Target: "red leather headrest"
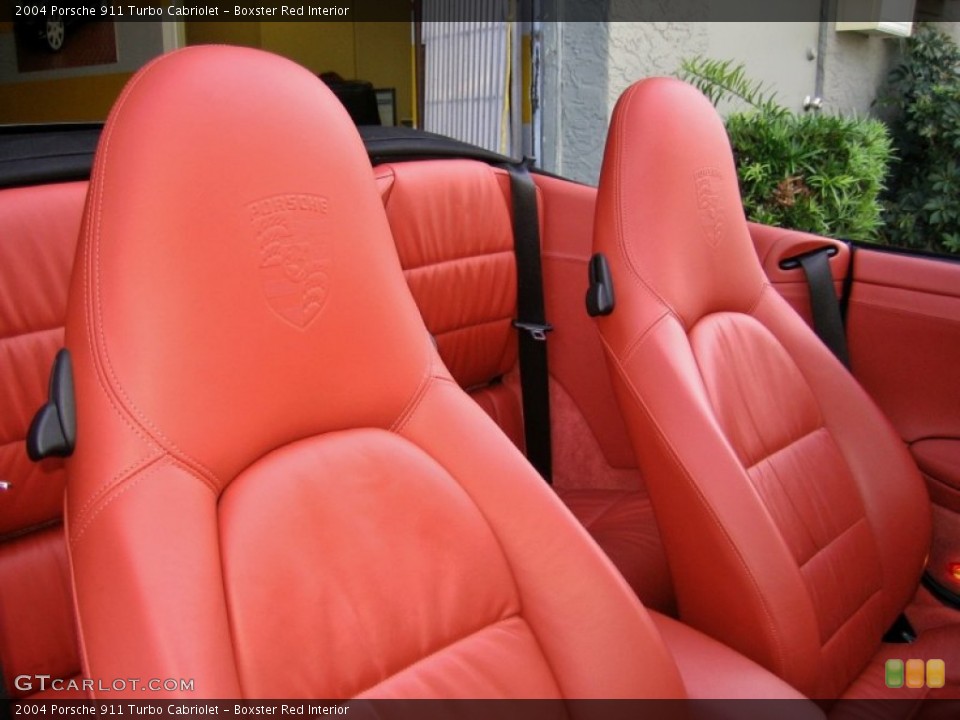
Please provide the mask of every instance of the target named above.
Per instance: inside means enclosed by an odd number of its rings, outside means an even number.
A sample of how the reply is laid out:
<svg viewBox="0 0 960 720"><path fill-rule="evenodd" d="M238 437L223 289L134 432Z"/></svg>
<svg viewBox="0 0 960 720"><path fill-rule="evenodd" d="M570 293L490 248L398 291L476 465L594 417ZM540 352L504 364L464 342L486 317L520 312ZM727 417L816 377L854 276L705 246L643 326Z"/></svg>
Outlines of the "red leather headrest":
<svg viewBox="0 0 960 720"><path fill-rule="evenodd" d="M757 300L765 280L750 239L742 204L731 149L722 121L708 100L696 89L675 79L655 78L636 83L623 94L615 109L606 149L598 199L596 234L601 247L622 246L632 271L689 328L705 315L717 311L748 311ZM613 278L617 290L629 279Z"/></svg>
<svg viewBox="0 0 960 720"><path fill-rule="evenodd" d="M261 51L231 47L194 47L165 56L140 71L118 101L105 127L95 164L68 310L67 345L74 355L78 409L78 465L96 452L117 454L117 463L135 461L136 450L121 460L122 447L89 447L109 432L85 433L92 424L121 423L142 441L156 443L219 487L269 450L307 436L350 427L390 427L417 394L434 356L426 331L405 284L367 156L349 116L325 85L301 66Z"/></svg>

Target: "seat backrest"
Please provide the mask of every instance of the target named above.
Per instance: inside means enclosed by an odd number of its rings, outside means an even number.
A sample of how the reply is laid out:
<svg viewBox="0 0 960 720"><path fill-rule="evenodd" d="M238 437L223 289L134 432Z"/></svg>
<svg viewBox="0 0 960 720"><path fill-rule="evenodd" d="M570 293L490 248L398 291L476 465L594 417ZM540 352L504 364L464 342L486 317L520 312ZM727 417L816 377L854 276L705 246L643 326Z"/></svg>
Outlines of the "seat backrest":
<svg viewBox="0 0 960 720"><path fill-rule="evenodd" d="M807 694L834 696L862 669L918 584L929 542L929 502L919 474L888 422L851 376L768 284L753 249L740 199L732 154L721 120L709 102L695 89L672 79L650 79L628 89L616 107L607 143L599 190L594 249L608 257L615 286L616 310L599 322L620 399L660 525L677 592L681 617L757 660Z"/></svg>
<svg viewBox="0 0 960 720"><path fill-rule="evenodd" d="M93 677L193 678L193 690L169 692L194 697L308 697L675 696L683 693L674 665L641 605L520 454L444 370L405 283L370 165L355 129L332 93L307 71L282 58L249 49L200 46L164 56L136 74L112 111L97 153L68 307L66 342L74 363L79 436L68 470L69 544L86 672Z"/></svg>
<svg viewBox="0 0 960 720"><path fill-rule="evenodd" d="M384 165L374 168L404 274L427 328L436 341L438 352L455 380L476 400L521 450L525 447L517 362L517 332L511 324L516 316L517 280L510 198L510 181L507 171L472 160L438 160Z"/></svg>
<svg viewBox="0 0 960 720"><path fill-rule="evenodd" d="M62 460L51 458L36 465L28 460L24 442L34 412L45 401L50 364L63 341L63 326L69 278L87 185L80 182L0 190L0 367L4 368L0 384L0 507L0 663L5 677L0 680L13 697L23 697L36 689L36 674L62 680L77 674L80 668L62 522L65 475ZM21 675L31 676L28 682L14 680Z"/></svg>

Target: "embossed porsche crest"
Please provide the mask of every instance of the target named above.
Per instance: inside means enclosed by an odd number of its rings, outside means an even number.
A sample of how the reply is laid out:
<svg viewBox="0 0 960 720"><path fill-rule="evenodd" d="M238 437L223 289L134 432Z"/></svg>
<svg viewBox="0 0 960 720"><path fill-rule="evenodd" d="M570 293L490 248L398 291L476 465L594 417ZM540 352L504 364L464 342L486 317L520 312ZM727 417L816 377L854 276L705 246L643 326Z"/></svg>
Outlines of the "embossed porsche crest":
<svg viewBox="0 0 960 720"><path fill-rule="evenodd" d="M305 194L287 194L269 197L247 204L249 217L255 229L257 255L264 295L270 307L277 315L298 328L304 329L316 318L326 301L329 290L329 269L331 261L323 221L327 211L327 199L321 196Z"/></svg>
<svg viewBox="0 0 960 720"><path fill-rule="evenodd" d="M718 188L721 177L720 171L713 167L705 167L696 172L695 177L697 196L697 205L699 220L707 241L712 247L716 247L720 242L723 236L724 226L724 219L719 197Z"/></svg>

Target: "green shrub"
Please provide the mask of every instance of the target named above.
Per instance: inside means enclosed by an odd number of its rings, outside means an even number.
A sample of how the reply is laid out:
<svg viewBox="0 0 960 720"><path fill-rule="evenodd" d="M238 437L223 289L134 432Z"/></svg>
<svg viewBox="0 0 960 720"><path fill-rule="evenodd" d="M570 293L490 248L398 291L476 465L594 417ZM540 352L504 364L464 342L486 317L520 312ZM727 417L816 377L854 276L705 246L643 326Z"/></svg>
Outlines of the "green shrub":
<svg viewBox="0 0 960 720"><path fill-rule="evenodd" d="M960 105L960 51L953 39L924 23L906 43L901 62L892 70L880 103L892 111L891 127L893 140L899 159L894 165L884 205L888 236L891 243L907 247L943 252L960 252Z"/></svg>
<svg viewBox="0 0 960 720"><path fill-rule="evenodd" d="M743 66L698 57L683 62L680 77L695 85L716 105L733 100L746 109L736 109L726 117L726 127L734 152L746 216L757 222L801 230L827 236L855 240L878 240L881 223L880 197L891 156L890 140L885 124L873 119L844 117L814 113L797 114L785 108L760 84L747 78Z"/></svg>

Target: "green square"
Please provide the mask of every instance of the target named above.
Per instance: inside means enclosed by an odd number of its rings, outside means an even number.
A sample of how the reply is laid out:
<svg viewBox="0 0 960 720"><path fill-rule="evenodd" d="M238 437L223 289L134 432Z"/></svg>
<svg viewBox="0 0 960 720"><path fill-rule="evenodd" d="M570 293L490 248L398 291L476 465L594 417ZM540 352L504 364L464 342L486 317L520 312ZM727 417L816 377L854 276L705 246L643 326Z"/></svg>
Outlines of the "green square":
<svg viewBox="0 0 960 720"><path fill-rule="evenodd" d="M897 659L888 659L885 664L885 683L888 688L899 688L904 686L904 661Z"/></svg>

